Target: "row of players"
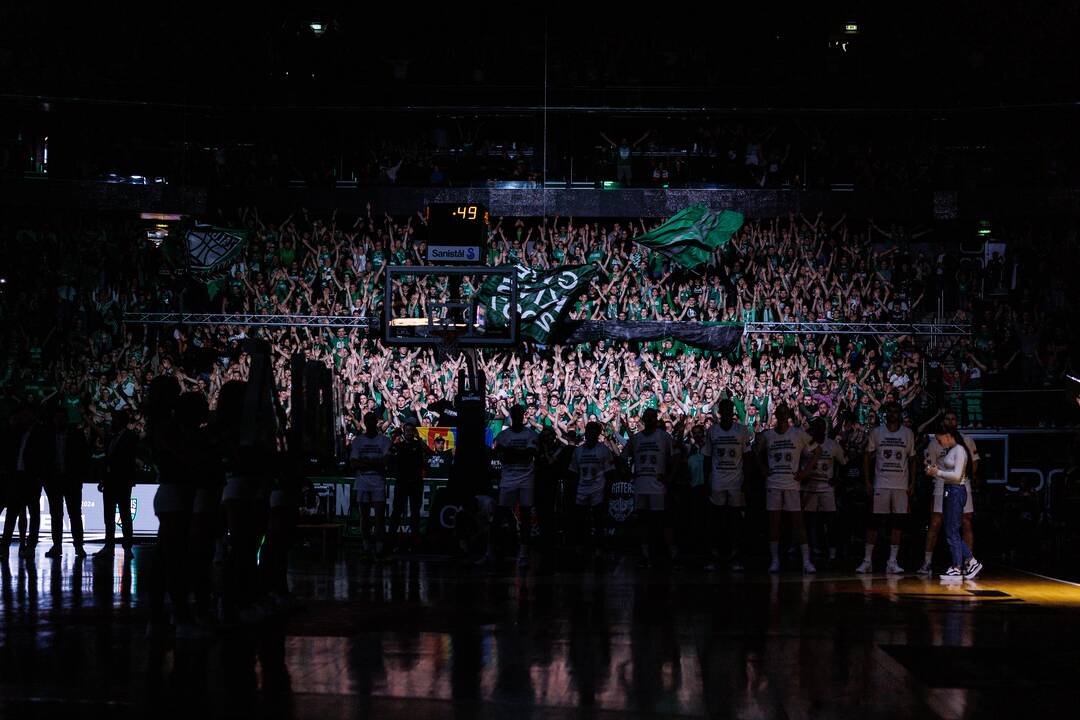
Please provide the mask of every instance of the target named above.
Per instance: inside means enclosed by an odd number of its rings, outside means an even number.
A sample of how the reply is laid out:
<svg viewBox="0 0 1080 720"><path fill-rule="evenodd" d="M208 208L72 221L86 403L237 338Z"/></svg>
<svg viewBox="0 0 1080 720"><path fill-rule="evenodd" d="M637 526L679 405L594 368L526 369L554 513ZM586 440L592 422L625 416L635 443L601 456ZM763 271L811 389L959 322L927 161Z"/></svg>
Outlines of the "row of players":
<svg viewBox="0 0 1080 720"><path fill-rule="evenodd" d="M770 572L780 571L780 532L785 517L800 545L804 573L816 573L807 536L807 523L819 530L836 511L834 484L839 468L849 462L841 445L826 436L826 424L820 417L810 423L809 432L792 424L792 414L786 406L777 407L775 426L755 435L736 421L733 403L724 399L717 407L717 421L707 430L696 428L713 515L709 525L715 529L711 569L719 569L720 539L726 539L731 570L741 571L742 517L746 506L744 460L751 457L766 480L765 501L769 524ZM616 478L616 452L628 462L632 474L636 509L641 530L641 565L650 566L653 550L663 545L663 515L676 464L676 441L661 427L656 409L647 409L642 415L642 430L630 436L620 449L603 443L601 424L592 421L586 426L584 442L573 450L569 464L576 517L573 521L586 539L601 537L610 485ZM946 412L926 451L926 473L934 478L933 509L921 574L932 575L932 555L944 520L954 563L942 577L975 577L983 566L971 556L973 506L968 488L979 458L973 442L958 433L955 413ZM869 574L880 527L892 516L907 516L916 478L916 441L913 431L902 424L902 408L893 403L885 408L885 424L871 430L863 459L863 477L872 502L872 517L867 530L864 559L855 572ZM524 519L534 506L537 459L541 449L538 433L524 424L524 407L515 405L510 412L511 424L494 439L494 452L502 467L496 504L502 513L519 506ZM388 438L379 432L377 417L365 416L366 431L354 439L350 453L367 552L371 509L377 518L385 517L385 468L392 447ZM903 517L892 517L888 574L904 573L897 560ZM950 516L947 498L963 491L962 511ZM527 565L528 534L520 533L518 565ZM381 553L382 522L375 527L376 553ZM489 541L486 562L493 562L494 543Z"/></svg>

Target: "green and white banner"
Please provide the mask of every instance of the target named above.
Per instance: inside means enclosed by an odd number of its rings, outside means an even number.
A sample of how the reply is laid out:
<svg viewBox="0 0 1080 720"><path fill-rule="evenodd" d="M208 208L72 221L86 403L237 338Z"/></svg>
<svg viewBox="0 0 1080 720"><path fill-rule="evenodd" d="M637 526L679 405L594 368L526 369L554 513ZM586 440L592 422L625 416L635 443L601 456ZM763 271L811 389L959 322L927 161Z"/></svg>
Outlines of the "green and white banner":
<svg viewBox="0 0 1080 720"><path fill-rule="evenodd" d="M210 274L227 266L242 250L247 239L247 231L202 225L196 225L188 231L185 238L188 254L189 269L194 273Z"/></svg>
<svg viewBox="0 0 1080 720"><path fill-rule="evenodd" d="M574 266L563 266L547 270L536 270L523 265L516 265L515 270L517 276L519 303L520 333L540 343L546 342L552 330L566 319L576 299L586 291L597 270L594 265ZM511 321L512 311L510 304L510 278L503 276L491 276L478 291L479 301L485 309L485 324L492 327L504 326Z"/></svg>

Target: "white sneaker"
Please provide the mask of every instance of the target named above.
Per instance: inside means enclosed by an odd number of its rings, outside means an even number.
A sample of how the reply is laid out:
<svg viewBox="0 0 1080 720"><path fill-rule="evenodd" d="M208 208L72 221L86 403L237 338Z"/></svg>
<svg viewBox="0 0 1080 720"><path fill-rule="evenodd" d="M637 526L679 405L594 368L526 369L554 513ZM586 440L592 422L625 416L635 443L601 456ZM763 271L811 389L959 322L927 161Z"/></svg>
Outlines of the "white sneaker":
<svg viewBox="0 0 1080 720"><path fill-rule="evenodd" d="M904 574L905 570L895 561L889 561L886 568L886 574Z"/></svg>
<svg viewBox="0 0 1080 720"><path fill-rule="evenodd" d="M808 560L803 563L803 570L805 574L812 574L817 572L817 568L815 566L812 562Z"/></svg>
<svg viewBox="0 0 1080 720"><path fill-rule="evenodd" d="M963 572L964 578L968 580L974 579L979 574L983 568L983 564L974 558L971 558Z"/></svg>
<svg viewBox="0 0 1080 720"><path fill-rule="evenodd" d="M926 562L918 569L917 574L922 575L932 575L933 571L931 563Z"/></svg>
<svg viewBox="0 0 1080 720"><path fill-rule="evenodd" d="M773 573L780 573L780 562L778 558L774 558L771 563L768 569L768 572Z"/></svg>
<svg viewBox="0 0 1080 720"><path fill-rule="evenodd" d="M942 582L960 582L965 578L960 568L954 566L947 569L940 577Z"/></svg>
<svg viewBox="0 0 1080 720"><path fill-rule="evenodd" d="M744 568L743 564L739 560L735 559L737 560L732 560L730 568L732 572L743 572Z"/></svg>
<svg viewBox="0 0 1080 720"><path fill-rule="evenodd" d="M717 572L720 568L719 564L713 561L704 565L703 569L708 572Z"/></svg>
<svg viewBox="0 0 1080 720"><path fill-rule="evenodd" d="M865 560L854 570L858 574L865 574L872 573L873 569L871 561Z"/></svg>

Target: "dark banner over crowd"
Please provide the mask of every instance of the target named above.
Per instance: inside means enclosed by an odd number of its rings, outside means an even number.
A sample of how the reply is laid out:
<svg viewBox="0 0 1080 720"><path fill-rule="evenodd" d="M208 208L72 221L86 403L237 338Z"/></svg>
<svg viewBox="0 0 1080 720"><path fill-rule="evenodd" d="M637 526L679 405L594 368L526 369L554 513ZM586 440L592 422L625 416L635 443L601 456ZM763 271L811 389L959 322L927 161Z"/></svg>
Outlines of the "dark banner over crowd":
<svg viewBox="0 0 1080 720"><path fill-rule="evenodd" d="M728 353L737 347L743 332L743 325L739 323L716 323L652 321L616 321L570 320L565 323L566 336L563 343L568 345L590 343L606 340L650 342L670 339L698 349Z"/></svg>

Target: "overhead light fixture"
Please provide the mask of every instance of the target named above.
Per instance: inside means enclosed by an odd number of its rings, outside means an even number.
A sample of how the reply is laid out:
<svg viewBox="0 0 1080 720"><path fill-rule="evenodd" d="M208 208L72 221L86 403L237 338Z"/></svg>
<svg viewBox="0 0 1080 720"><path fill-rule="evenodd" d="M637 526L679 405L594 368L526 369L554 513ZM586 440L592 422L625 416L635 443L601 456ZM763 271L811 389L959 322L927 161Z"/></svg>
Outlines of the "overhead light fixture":
<svg viewBox="0 0 1080 720"><path fill-rule="evenodd" d="M316 35L320 36L325 33L326 29L326 25L324 23L317 21L313 21L309 23L310 30Z"/></svg>
<svg viewBox="0 0 1080 720"><path fill-rule="evenodd" d="M844 24L844 32L847 34L858 34L859 30L857 22L851 21Z"/></svg>

